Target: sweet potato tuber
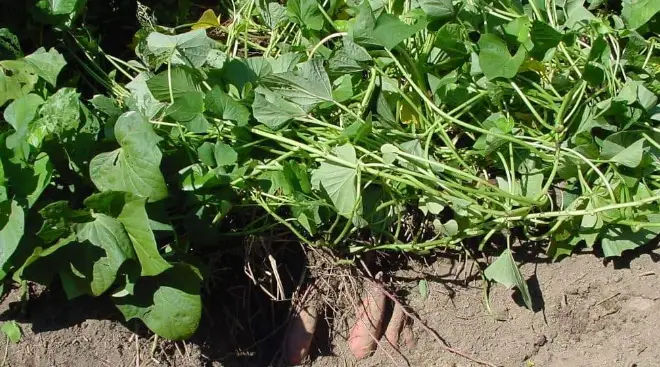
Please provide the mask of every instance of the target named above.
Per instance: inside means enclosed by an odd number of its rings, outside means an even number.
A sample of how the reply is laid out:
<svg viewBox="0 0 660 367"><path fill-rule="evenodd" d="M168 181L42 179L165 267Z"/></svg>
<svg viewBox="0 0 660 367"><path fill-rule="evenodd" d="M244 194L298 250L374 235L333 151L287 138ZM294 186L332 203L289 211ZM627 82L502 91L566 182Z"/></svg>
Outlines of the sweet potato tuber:
<svg viewBox="0 0 660 367"><path fill-rule="evenodd" d="M397 349L399 346L399 338L406 319L405 313L401 304L397 302L394 306L392 314L385 332L385 337L388 342Z"/></svg>
<svg viewBox="0 0 660 367"><path fill-rule="evenodd" d="M382 326L386 301L386 296L375 283L368 283L366 289L366 294L362 299L358 307L358 313L355 324L350 332L348 341L350 350L357 359L362 359L367 357L372 354L376 347L378 339L382 336Z"/></svg>
<svg viewBox="0 0 660 367"><path fill-rule="evenodd" d="M284 359L287 365L300 365L309 354L311 344L318 320L318 310L316 304L312 303L310 304L296 307L285 336L284 347Z"/></svg>

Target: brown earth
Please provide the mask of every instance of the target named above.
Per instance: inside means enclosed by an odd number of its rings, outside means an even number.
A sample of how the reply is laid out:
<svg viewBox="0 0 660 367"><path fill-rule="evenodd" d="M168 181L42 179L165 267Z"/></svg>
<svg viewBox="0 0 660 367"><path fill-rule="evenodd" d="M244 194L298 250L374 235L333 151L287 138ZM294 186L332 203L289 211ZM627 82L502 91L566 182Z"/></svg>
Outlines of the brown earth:
<svg viewBox="0 0 660 367"><path fill-rule="evenodd" d="M516 292L494 285L490 291L490 315L483 303L483 290L475 271L468 275L471 266L442 258L427 266L412 261L409 269L397 271L391 282L408 292L407 301L413 310L453 348L475 358L500 366L524 367L605 366L640 367L660 365L660 285L659 250L645 253L633 253L621 261L610 262L586 252L554 263L540 259L521 265L534 299L535 312L524 308ZM71 366L271 366L281 337L287 305L264 306L264 299L246 292L248 281L239 286L229 287L215 299L206 299L207 309L202 330L189 342L169 342L154 338L139 324L118 322L119 316L107 299L82 299L67 303L56 286L50 291L31 290L31 300L20 303L18 291L13 289L0 305L0 319L17 318L25 336L19 344L0 343L0 366ZM413 326L417 348L399 353L390 346L383 345L371 358L357 362L346 353L346 343L337 335L332 342L332 352L323 349L316 354L331 354L315 358L311 366L478 366L474 362L445 350L418 323ZM256 309L248 303L260 303L257 308L264 311L246 319L238 310ZM428 282L428 296L423 298L417 285L421 274ZM229 298L236 301L229 306L219 304ZM241 330L251 335L245 338L239 336Z"/></svg>

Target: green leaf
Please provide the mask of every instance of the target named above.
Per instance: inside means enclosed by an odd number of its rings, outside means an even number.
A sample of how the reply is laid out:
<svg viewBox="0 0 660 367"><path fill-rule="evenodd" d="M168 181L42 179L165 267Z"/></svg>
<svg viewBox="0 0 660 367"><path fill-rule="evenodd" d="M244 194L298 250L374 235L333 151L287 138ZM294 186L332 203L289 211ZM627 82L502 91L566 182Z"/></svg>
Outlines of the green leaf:
<svg viewBox="0 0 660 367"><path fill-rule="evenodd" d="M639 166L641 162L644 155L644 147L645 139L641 139L619 152L610 159L611 162L619 164L628 167L635 168ZM608 145L604 145L604 151L608 147L610 147L609 143ZM607 156L609 152L604 152L603 155Z"/></svg>
<svg viewBox="0 0 660 367"><path fill-rule="evenodd" d="M8 105L4 112L4 119L13 127L16 132L7 138L7 148L12 149L18 147L24 140L29 130L29 124L33 121L37 114L38 108L45 102L42 98L35 94L30 94L16 99Z"/></svg>
<svg viewBox="0 0 660 367"><path fill-rule="evenodd" d="M127 193L122 193L125 197L125 202L120 214L117 218L123 225L132 243L141 267L141 276L155 276L172 267L159 253L157 244L153 233L149 223L149 218L145 209L146 199Z"/></svg>
<svg viewBox="0 0 660 367"><path fill-rule="evenodd" d="M147 86L154 98L160 101L171 101L171 97L175 99L182 97L191 92L197 92L198 88L192 76L185 68L179 67L172 69L170 74L168 71L164 71L152 77L146 81ZM171 95L170 93L170 80L171 82Z"/></svg>
<svg viewBox="0 0 660 367"><path fill-rule="evenodd" d="M107 291L115 281L117 272L124 262L135 257L131 242L122 225L118 220L103 214L93 214L95 221L78 225L77 232L81 253L76 258L72 259L72 270L85 291L94 296L98 296Z"/></svg>
<svg viewBox="0 0 660 367"><path fill-rule="evenodd" d="M212 41L206 34L206 30L200 29L177 35L167 35L156 32L152 32L147 38L147 48L158 60L164 63L170 61L174 65L186 65L195 68L199 68L205 63L212 46Z"/></svg>
<svg viewBox="0 0 660 367"><path fill-rule="evenodd" d="M5 104L6 101L9 101L20 97L26 95L33 90L34 86L37 82L38 78L33 67L23 60L6 60L0 62L0 106Z"/></svg>
<svg viewBox="0 0 660 367"><path fill-rule="evenodd" d="M357 44L379 44L373 37L373 31L375 27L376 20L371 7L369 1L362 1L358 7L358 12L352 25L348 31L348 38Z"/></svg>
<svg viewBox="0 0 660 367"><path fill-rule="evenodd" d="M656 0L622 0L622 6L621 15L629 29L636 29L647 23L654 15L660 11L660 2Z"/></svg>
<svg viewBox="0 0 660 367"><path fill-rule="evenodd" d="M358 195L356 185L357 174L356 169L332 163L326 161L316 170L312 173L312 184L317 190L321 187L326 191L339 214L348 217L354 212L358 199ZM357 164L356 152L354 148L350 143L334 148L334 154L340 159L350 164Z"/></svg>
<svg viewBox="0 0 660 367"><path fill-rule="evenodd" d="M50 184L53 171L53 166L49 157L47 154L42 152L36 156L32 169L31 184L30 188L32 189L27 195L27 200L28 208L31 208L37 201L45 189ZM29 183L25 182L26 186Z"/></svg>
<svg viewBox="0 0 660 367"><path fill-rule="evenodd" d="M3 323L1 328L0 326L0 331L5 334L8 339L13 343L18 343L22 336L22 332L18 324L15 321L11 320Z"/></svg>
<svg viewBox="0 0 660 367"><path fill-rule="evenodd" d="M237 160L238 156L235 150L230 146L226 144L222 143L216 143L214 150L214 157L216 162L218 166L229 166L234 164Z"/></svg>
<svg viewBox="0 0 660 367"><path fill-rule="evenodd" d="M29 64L33 66L36 73L47 82L53 86L56 86L57 82L57 77L66 64L66 62L64 58L56 49L52 48L48 51L41 47L31 54L25 57L25 61Z"/></svg>
<svg viewBox="0 0 660 367"><path fill-rule="evenodd" d="M136 318L142 320L148 328L158 335L171 340L184 340L192 336L198 327L201 318L202 306L200 292L200 278L198 273L189 266L180 264L152 278L140 278L134 288L134 295L114 299L116 306L127 320Z"/></svg>
<svg viewBox="0 0 660 367"><path fill-rule="evenodd" d="M425 19L419 19L412 25L402 22L398 17L385 13L380 15L376 21L373 36L377 43L387 49L392 49L400 43L419 32L426 27L427 23Z"/></svg>
<svg viewBox="0 0 660 367"><path fill-rule="evenodd" d="M424 215L428 215L430 213L434 215L437 215L444 210L444 201L436 197L422 196L419 200L418 207Z"/></svg>
<svg viewBox="0 0 660 367"><path fill-rule="evenodd" d="M264 19L265 23L273 30L282 22L287 19L287 9L280 4L276 2L270 2L267 4L267 8L263 9L262 10L261 14Z"/></svg>
<svg viewBox="0 0 660 367"><path fill-rule="evenodd" d="M645 245L655 238L660 232L660 228L654 228L642 229L636 232L629 227L617 225L610 225L607 228L602 238L601 244L604 257L620 257L624 251L636 249L637 247Z"/></svg>
<svg viewBox="0 0 660 367"><path fill-rule="evenodd" d="M544 60L548 57L549 51L558 46L562 39L563 35L548 24L538 20L533 20L530 33L532 42L534 46L530 52L530 56L539 61Z"/></svg>
<svg viewBox="0 0 660 367"><path fill-rule="evenodd" d="M268 78L274 85L274 90L292 102L302 105L311 105L323 102L330 102L333 100L332 93L332 86L325 70L321 59L315 58L299 65L297 72L291 72L276 74Z"/></svg>
<svg viewBox="0 0 660 367"><path fill-rule="evenodd" d="M324 18L318 7L319 5L316 0L289 0L286 2L288 11L292 16L293 18L297 20L299 24L303 27L318 31L323 28Z"/></svg>
<svg viewBox="0 0 660 367"><path fill-rule="evenodd" d="M128 112L121 115L115 126L115 135L120 147L114 151L99 154L90 161L90 177L98 189L102 191L127 191L146 198L151 202L161 200L168 196L168 193L164 178L159 169L162 154L156 144L162 139L153 131L152 125L137 112Z"/></svg>
<svg viewBox="0 0 660 367"><path fill-rule="evenodd" d="M81 0L39 0L37 7L47 12L47 14L54 15L68 15L75 12L79 7Z"/></svg>
<svg viewBox="0 0 660 367"><path fill-rule="evenodd" d="M191 120L200 114L204 112L204 93L197 91L191 91L174 99L173 103L168 107L165 113L173 119L179 122L186 122Z"/></svg>
<svg viewBox="0 0 660 367"><path fill-rule="evenodd" d="M51 243L64 236L72 232L72 227L77 223L91 222L93 219L87 211L81 210L72 210L67 201L56 201L47 205L38 212L44 220L40 230L38 231L37 236L43 240L47 244Z"/></svg>
<svg viewBox="0 0 660 367"><path fill-rule="evenodd" d="M197 150L198 156L200 161L205 165L209 167L213 167L217 166L214 156L214 149L215 145L210 142L204 142Z"/></svg>
<svg viewBox="0 0 660 367"><path fill-rule="evenodd" d="M494 281L503 285L508 288L517 287L522 295L522 299L529 310L533 309L531 296L528 289L527 284L514 260L511 250L505 249L497 260L488 266L484 272L485 277L490 281Z"/></svg>
<svg viewBox="0 0 660 367"><path fill-rule="evenodd" d="M567 19L565 25L570 28L573 28L576 24L581 23L586 20L589 21L595 18L593 14L586 9L583 5L585 0L567 0L565 10L567 15Z"/></svg>
<svg viewBox="0 0 660 367"><path fill-rule="evenodd" d="M420 0L419 4L422 9L426 13L430 16L440 18L445 18L450 17L454 15L454 8L452 0Z"/></svg>
<svg viewBox="0 0 660 367"><path fill-rule="evenodd" d="M0 202L0 243L2 244L0 247L0 270L4 270L8 261L18 247L20 241L24 234L25 222L25 218L24 209L14 200L8 201Z"/></svg>
<svg viewBox="0 0 660 367"><path fill-rule="evenodd" d="M7 59L17 59L23 57L23 54L18 37L7 28L0 28L0 60Z"/></svg>
<svg viewBox="0 0 660 367"><path fill-rule="evenodd" d="M579 237L584 240L587 246L591 248L595 243L597 239L604 222L601 215L597 213L592 215L584 215L581 220L579 231ZM594 200L590 200L586 207L587 210L592 210L598 207L594 202Z"/></svg>
<svg viewBox="0 0 660 367"><path fill-rule="evenodd" d="M173 103L169 106L165 112L167 115L182 125L185 126L188 131L195 133L205 133L210 125L204 116L203 113L205 109L204 100L204 93L197 91L193 91L185 94L174 99Z"/></svg>
<svg viewBox="0 0 660 367"><path fill-rule="evenodd" d="M65 132L74 131L79 127L81 119L79 95L74 88L62 88L48 98L42 106L39 112L40 118L30 124L29 132L27 138L29 143L35 147L39 147L44 139L51 135L55 135L61 138Z"/></svg>
<svg viewBox="0 0 660 367"><path fill-rule="evenodd" d="M131 92L131 96L127 98L127 104L132 110L137 111L149 118L151 118L157 114L166 104L158 101L151 92L147 82L152 76L147 73L140 73L130 82L125 87ZM156 89L162 92L161 84L154 82L157 86ZM169 91L166 90L167 95L163 97L163 100L169 100Z"/></svg>
<svg viewBox="0 0 660 367"><path fill-rule="evenodd" d="M224 120L228 120L235 121L239 127L247 125L250 115L250 111L243 105L239 102L235 100L216 85L212 90L206 93L205 101L207 109L213 114Z"/></svg>
<svg viewBox="0 0 660 367"><path fill-rule="evenodd" d="M629 131L625 131L613 134L602 141L602 146L600 156L600 158L628 167L635 168L639 166L642 161L645 152L644 145L646 140L640 136L639 132Z"/></svg>
<svg viewBox="0 0 660 367"><path fill-rule="evenodd" d="M479 54L479 64L485 76L489 79L494 79L499 77L510 78L515 76L525 59L526 55L525 51L523 47L519 47L515 55L511 56L507 47L506 43L494 34L486 34L481 37L478 43L480 51Z"/></svg>
<svg viewBox="0 0 660 367"><path fill-rule="evenodd" d="M400 43L417 33L426 27L427 23L426 19L417 19L415 23L411 25L402 21L394 15L383 13L376 19L370 5L369 1L363 1L359 7L357 16L348 33L348 38L358 44L376 45L381 46L387 49L392 49Z"/></svg>
<svg viewBox="0 0 660 367"><path fill-rule="evenodd" d="M265 88L260 87L255 90L256 94L252 105L252 109L256 120L274 130L279 128L294 118L307 116L307 112L298 105L290 102L286 100L279 95Z"/></svg>

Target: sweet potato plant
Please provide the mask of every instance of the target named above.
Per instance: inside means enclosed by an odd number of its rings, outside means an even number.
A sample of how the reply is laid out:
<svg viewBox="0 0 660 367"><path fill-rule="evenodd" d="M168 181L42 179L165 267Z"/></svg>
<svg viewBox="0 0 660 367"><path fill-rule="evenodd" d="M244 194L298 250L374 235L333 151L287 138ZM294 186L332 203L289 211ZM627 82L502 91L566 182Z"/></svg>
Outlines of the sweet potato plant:
<svg viewBox="0 0 660 367"><path fill-rule="evenodd" d="M483 273L488 280L519 288L528 307L532 302L513 255L527 240L542 244L554 260L570 254L578 246L597 247L609 258L648 243L660 233L660 59L658 43L660 2L652 0L529 0L338 0L238 1L166 25L145 5L138 3L131 57L104 50L102 40L114 37L110 28L93 23L94 3L81 0L39 0L17 5L26 21L6 25L0 33L0 278L16 282L61 283L68 297L109 294L126 319L140 318L154 333L170 339L186 339L196 331L201 313L200 287L207 272L198 254L210 247L227 246L238 238L266 233L281 227L307 246L329 246L348 257L375 249L427 253L438 250L493 249L501 253Z"/></svg>

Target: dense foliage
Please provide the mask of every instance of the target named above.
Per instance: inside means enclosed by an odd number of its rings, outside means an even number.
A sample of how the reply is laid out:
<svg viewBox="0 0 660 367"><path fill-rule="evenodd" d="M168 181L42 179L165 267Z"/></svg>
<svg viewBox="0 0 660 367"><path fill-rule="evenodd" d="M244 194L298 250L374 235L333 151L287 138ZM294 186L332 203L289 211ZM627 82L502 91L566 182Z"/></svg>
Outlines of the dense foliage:
<svg viewBox="0 0 660 367"><path fill-rule="evenodd" d="M643 245L660 233L660 58L657 51L660 2L651 0L614 2L573 0L491 1L484 0L344 1L289 0L285 3L244 0L229 8L226 23L210 9L188 24L162 26L150 8L138 3L133 60L104 52L99 39L113 37L91 23L94 5L83 0L40 0L26 15L26 24L48 34L51 45L23 54L27 29L0 29L0 105L4 111L0 139L0 277L46 284L58 278L69 298L109 293L126 319L139 318L155 333L170 339L189 338L198 326L201 312L200 285L206 272L194 252L209 246L234 246L242 236L267 234L275 228L284 229L309 246L332 246L348 255L376 249L428 252L438 248L462 249L468 242L497 249L495 236L507 239L500 256L483 272L487 279L520 288L529 307L529 294L512 255L512 235L545 244L551 258L570 254L577 245L600 246L606 258Z"/></svg>

